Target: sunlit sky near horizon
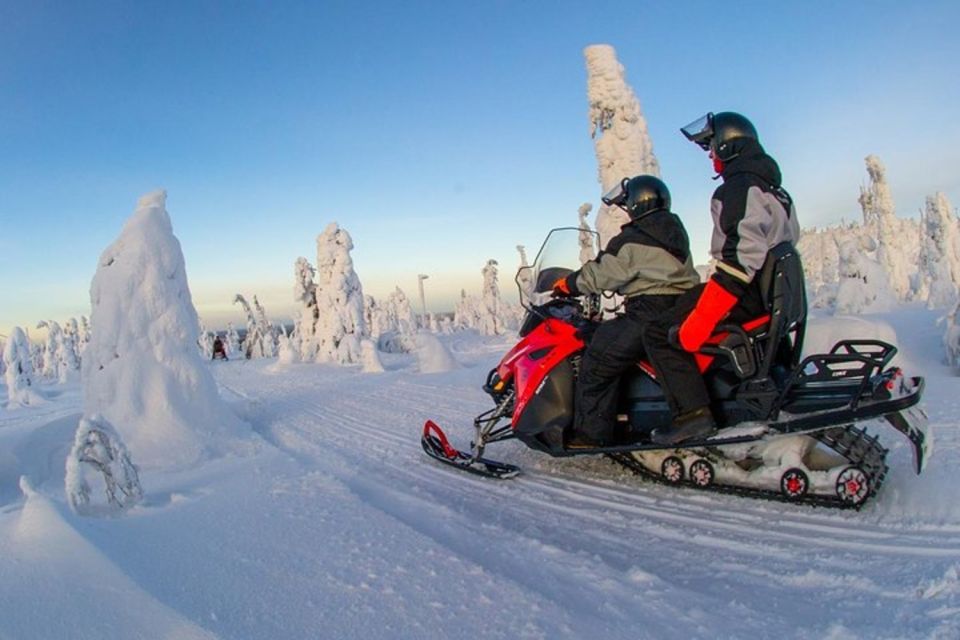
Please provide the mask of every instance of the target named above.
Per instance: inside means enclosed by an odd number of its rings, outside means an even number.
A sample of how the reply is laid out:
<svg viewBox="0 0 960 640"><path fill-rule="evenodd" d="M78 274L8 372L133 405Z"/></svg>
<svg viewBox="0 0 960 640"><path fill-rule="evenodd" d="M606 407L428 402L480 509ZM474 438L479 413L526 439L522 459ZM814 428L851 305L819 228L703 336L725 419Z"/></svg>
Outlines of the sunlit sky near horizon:
<svg viewBox="0 0 960 640"><path fill-rule="evenodd" d="M884 161L900 216L917 216L926 196L941 190L960 205L960 44L955 34L960 8L957 2L382 2L94 2L0 1L0 331L90 313L89 287L100 253L116 238L140 195L164 187L175 232L182 245L195 304L209 327L243 322L233 294L258 295L271 317L290 318L294 259L315 259L315 237L334 220L354 239L353 261L367 293L383 297L398 285L415 300L418 273L427 273L426 300L431 310L450 310L461 289L479 294L485 260L495 258L501 264L501 288L511 293L519 243L533 256L549 227L575 225L580 203L598 204L600 188L588 123L584 46L612 44L639 100L676 210L687 223L698 262L706 262L712 171L703 153L682 138L677 128L710 110L737 110L752 118L768 151L779 161L804 227L859 219L858 188L867 181L863 158L874 153Z"/></svg>

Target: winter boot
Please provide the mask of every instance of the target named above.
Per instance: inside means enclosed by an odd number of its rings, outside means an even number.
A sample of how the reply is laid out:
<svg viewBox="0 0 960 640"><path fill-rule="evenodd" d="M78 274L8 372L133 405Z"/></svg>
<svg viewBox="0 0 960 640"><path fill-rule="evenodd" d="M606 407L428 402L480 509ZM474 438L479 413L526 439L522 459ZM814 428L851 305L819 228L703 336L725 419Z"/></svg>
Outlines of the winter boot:
<svg viewBox="0 0 960 640"><path fill-rule="evenodd" d="M668 429L656 429L651 433L651 438L654 443L661 445L675 445L687 440L706 438L715 434L717 430L709 407L703 407L678 415Z"/></svg>

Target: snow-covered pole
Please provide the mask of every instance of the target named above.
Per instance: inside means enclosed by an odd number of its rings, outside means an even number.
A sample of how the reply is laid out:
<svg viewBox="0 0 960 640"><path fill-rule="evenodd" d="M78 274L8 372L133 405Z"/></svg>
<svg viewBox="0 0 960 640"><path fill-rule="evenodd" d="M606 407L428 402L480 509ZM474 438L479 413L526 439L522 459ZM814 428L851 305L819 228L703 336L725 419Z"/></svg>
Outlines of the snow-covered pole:
<svg viewBox="0 0 960 640"><path fill-rule="evenodd" d="M419 294L421 303L422 319L421 323L426 325L427 313L425 302L424 283L423 285L424 280L429 278L429 275L423 274L419 274L418 277Z"/></svg>

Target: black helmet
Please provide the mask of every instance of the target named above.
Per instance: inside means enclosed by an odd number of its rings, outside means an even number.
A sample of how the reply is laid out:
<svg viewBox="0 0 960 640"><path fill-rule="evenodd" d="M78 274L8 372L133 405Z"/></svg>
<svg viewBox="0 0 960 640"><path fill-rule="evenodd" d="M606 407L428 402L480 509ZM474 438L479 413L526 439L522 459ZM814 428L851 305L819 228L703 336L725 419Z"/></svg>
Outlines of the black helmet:
<svg viewBox="0 0 960 640"><path fill-rule="evenodd" d="M602 197L602 201L609 206L617 205L624 209L632 220L636 220L649 213L660 210L669 211L671 206L671 197L668 187L658 178L651 175L642 175L631 178L625 178L612 190Z"/></svg>
<svg viewBox="0 0 960 640"><path fill-rule="evenodd" d="M721 161L727 162L736 157L737 152L732 149L731 142L738 139L747 138L759 141L756 129L748 119L740 114L733 112L721 112L716 114L709 113L697 120L685 126L681 130L688 140L695 142L705 150L712 150Z"/></svg>

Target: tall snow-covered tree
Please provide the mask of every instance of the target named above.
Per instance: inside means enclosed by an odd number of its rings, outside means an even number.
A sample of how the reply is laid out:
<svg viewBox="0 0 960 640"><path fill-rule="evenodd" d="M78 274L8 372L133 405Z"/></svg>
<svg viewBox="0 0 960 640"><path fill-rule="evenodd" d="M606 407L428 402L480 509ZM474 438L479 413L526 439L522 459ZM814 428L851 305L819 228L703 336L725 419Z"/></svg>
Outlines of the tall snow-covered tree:
<svg viewBox="0 0 960 640"><path fill-rule="evenodd" d="M212 456L249 450L250 431L221 400L212 374L198 353L199 322L188 284L184 258L165 207L166 193L162 190L142 197L116 240L102 253L90 288L93 332L82 362L84 416L100 416L114 427L139 464L146 468L191 466Z"/></svg>
<svg viewBox="0 0 960 640"><path fill-rule="evenodd" d="M345 364L362 362L361 342L366 335L366 328L364 324L364 299L361 281L355 272L350 254L353 244L349 233L333 222L317 237L317 283L316 296L319 313L315 334L318 346L317 361Z"/></svg>
<svg viewBox="0 0 960 640"><path fill-rule="evenodd" d="M299 313L295 315L295 323L294 334L299 345L301 358L306 361L312 361L316 359L317 346L314 335L319 313L316 300L316 285L314 281L315 269L305 257L298 257L294 266L294 299L298 306Z"/></svg>
<svg viewBox="0 0 960 640"><path fill-rule="evenodd" d="M496 260L490 258L482 270L483 284L481 299L479 332L483 335L496 335L504 333L505 328L502 313L502 305L498 281L498 264Z"/></svg>
<svg viewBox="0 0 960 640"><path fill-rule="evenodd" d="M277 353L277 341L279 330L269 320L265 310L258 300L256 294L253 297L253 305L256 315L256 320L261 336L261 347L264 357L276 357Z"/></svg>
<svg viewBox="0 0 960 640"><path fill-rule="evenodd" d="M660 169L638 99L626 81L624 67L618 62L614 48L608 45L592 45L584 49L588 74L587 89L589 104L589 127L598 163L598 176L604 194L625 178L641 174L660 175ZM597 214L596 228L600 236L601 247L605 247L610 238L617 234L621 226L629 220L620 208L602 205Z"/></svg>
<svg viewBox="0 0 960 640"><path fill-rule="evenodd" d="M229 359L239 359L243 357L243 351L241 345L241 340L237 331L232 322L229 322L226 335L226 348Z"/></svg>
<svg viewBox="0 0 960 640"><path fill-rule="evenodd" d="M63 337L66 361L69 369L75 372L78 377L81 364L82 350L80 329L76 319L72 317L66 321L63 327Z"/></svg>
<svg viewBox="0 0 960 640"><path fill-rule="evenodd" d="M250 305L244 296L239 293L235 295L234 304L240 304L246 316L246 331L241 348L244 353L246 358L264 358L262 334L255 315Z"/></svg>
<svg viewBox="0 0 960 640"><path fill-rule="evenodd" d="M198 346L201 357L205 360L212 360L214 352L214 344L215 336L213 332L206 329L201 321L200 328L200 334L198 340Z"/></svg>
<svg viewBox="0 0 960 640"><path fill-rule="evenodd" d="M928 308L941 308L951 306L956 302L960 280L960 226L947 197L942 192L927 197L921 220L923 232L919 260L919 282L917 288L927 303Z"/></svg>
<svg viewBox="0 0 960 640"><path fill-rule="evenodd" d="M859 200L863 213L864 225L877 241L876 259L887 274L891 288L899 300L908 300L911 290L910 274L914 271L911 265L916 265L919 251L919 236L915 225L908 224L896 217L894 203L886 175L885 167L877 156L869 155L865 160L870 181L870 186L861 188Z"/></svg>

